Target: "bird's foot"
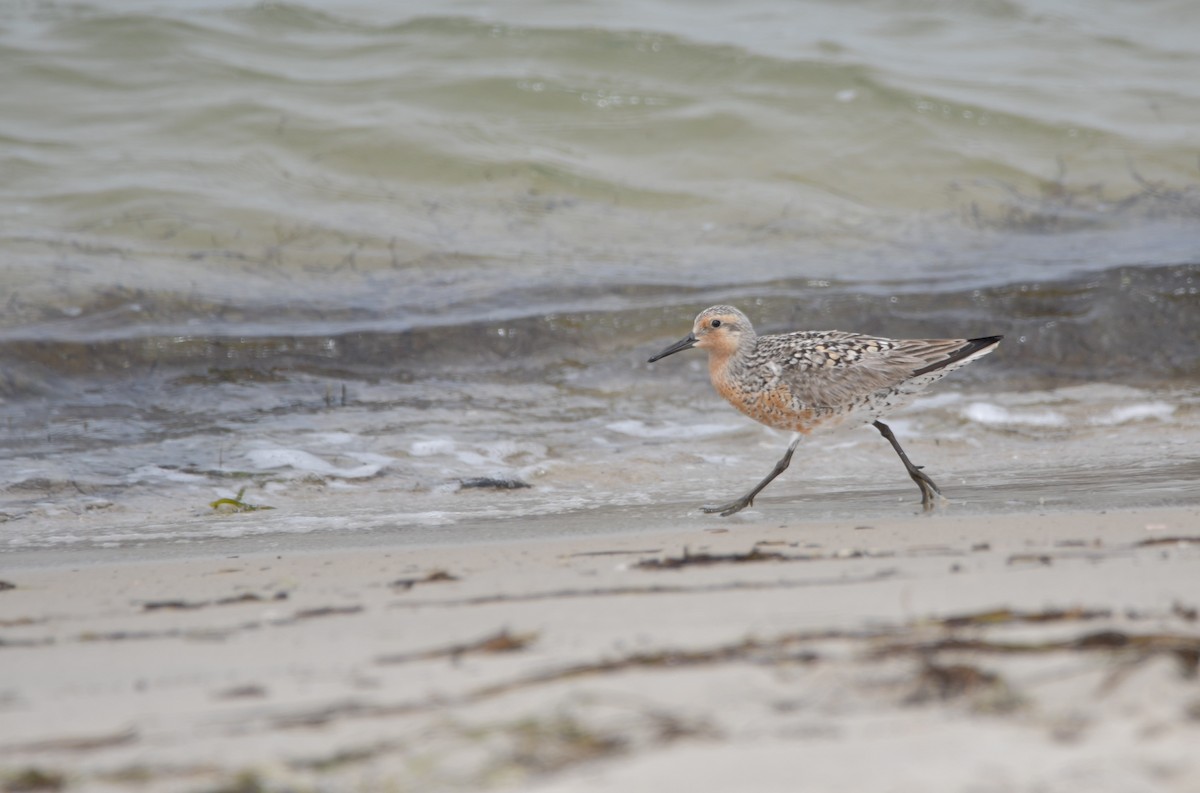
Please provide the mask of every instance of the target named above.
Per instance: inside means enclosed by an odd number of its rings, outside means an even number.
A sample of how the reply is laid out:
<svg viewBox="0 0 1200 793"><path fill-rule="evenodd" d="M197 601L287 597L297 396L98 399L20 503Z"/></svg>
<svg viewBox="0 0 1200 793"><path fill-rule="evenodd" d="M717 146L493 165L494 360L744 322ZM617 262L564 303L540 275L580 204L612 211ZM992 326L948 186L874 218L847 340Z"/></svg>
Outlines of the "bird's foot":
<svg viewBox="0 0 1200 793"><path fill-rule="evenodd" d="M938 486L933 481L930 477L922 472L919 467L914 466L913 470L910 471L910 476L920 489L922 496L922 506L925 511L931 511L936 506L937 502L946 500Z"/></svg>
<svg viewBox="0 0 1200 793"><path fill-rule="evenodd" d="M723 517L728 517L752 505L753 501L753 497L743 497L724 504L712 506L708 505L701 507L702 511L708 514L718 514Z"/></svg>

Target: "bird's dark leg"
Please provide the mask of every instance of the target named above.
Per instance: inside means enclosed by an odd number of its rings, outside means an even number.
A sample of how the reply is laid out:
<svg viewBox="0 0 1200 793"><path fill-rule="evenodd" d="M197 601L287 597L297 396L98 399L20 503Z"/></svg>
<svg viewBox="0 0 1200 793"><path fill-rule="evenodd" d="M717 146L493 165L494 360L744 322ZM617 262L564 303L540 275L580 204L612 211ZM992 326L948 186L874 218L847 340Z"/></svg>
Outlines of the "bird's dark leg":
<svg viewBox="0 0 1200 793"><path fill-rule="evenodd" d="M922 496L922 505L925 510L931 510L934 505L934 495L941 496L941 491L929 476L922 472L921 467L913 464L900 445L889 427L877 419L873 424L890 443L904 464L910 476L920 489Z"/></svg>
<svg viewBox="0 0 1200 793"><path fill-rule="evenodd" d="M749 492L740 498L722 505L702 507L702 511L709 514L718 513L725 518L753 504L754 497L779 475L788 468L793 454L802 436L798 433L792 441L784 455L775 465L771 472Z"/></svg>

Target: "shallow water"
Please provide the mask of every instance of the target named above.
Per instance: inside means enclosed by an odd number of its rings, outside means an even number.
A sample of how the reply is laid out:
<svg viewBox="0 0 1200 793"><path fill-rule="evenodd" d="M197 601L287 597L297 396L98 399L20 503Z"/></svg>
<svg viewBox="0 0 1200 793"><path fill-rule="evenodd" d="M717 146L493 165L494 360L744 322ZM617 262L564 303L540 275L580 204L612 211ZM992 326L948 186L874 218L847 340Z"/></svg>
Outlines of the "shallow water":
<svg viewBox="0 0 1200 793"><path fill-rule="evenodd" d="M1200 374L1200 195L1195 130L1200 128L1200 11L1193 3L708 3L640 2L595 9L583 3L425 4L363 2L340 5L126 2L0 9L0 300L0 548L11 551L367 533L420 541L638 525L695 520L695 504L735 495L762 476L787 443L728 410L708 389L698 355L645 365L647 355L686 332L694 312L715 301L740 304L763 330L834 327L895 336L1008 336L998 353L958 373L893 423L908 448L959 501L976 505L1111 506L1193 500ZM884 443L869 430L812 441L811 461L774 484L750 519L877 514L916 494ZM207 504L246 485L245 499L276 510L221 517ZM526 481L527 490L460 489L477 476Z"/></svg>
<svg viewBox="0 0 1200 793"><path fill-rule="evenodd" d="M705 529L832 519L858 523L919 512L919 495L885 441L871 428L812 438L801 446L789 471L760 496L754 509L729 519L702 515L698 506L734 498L762 478L789 440L740 418L706 390L696 366L684 365L690 384L669 377L658 386L623 391L620 397L582 391L563 397L547 386L541 406L504 398L503 389L447 389L447 405L414 407L403 396L403 387L382 386L345 407L257 414L242 428L221 433L201 432L127 445L117 456L104 446L17 458L19 482L7 489L4 551L25 553L57 548L104 559L107 549L144 555L376 544L466 542L603 532L651 531L687 525ZM1195 504L1200 465L1194 452L1200 429L1200 391L1158 391L1100 385L1027 392L963 393L950 390L925 398L889 421L913 459L934 477L949 499L933 517L1027 510L1119 509L1134 506ZM219 496L273 509L222 515L208 505ZM481 481L526 483L529 488L471 487ZM687 392L705 389L697 400Z"/></svg>

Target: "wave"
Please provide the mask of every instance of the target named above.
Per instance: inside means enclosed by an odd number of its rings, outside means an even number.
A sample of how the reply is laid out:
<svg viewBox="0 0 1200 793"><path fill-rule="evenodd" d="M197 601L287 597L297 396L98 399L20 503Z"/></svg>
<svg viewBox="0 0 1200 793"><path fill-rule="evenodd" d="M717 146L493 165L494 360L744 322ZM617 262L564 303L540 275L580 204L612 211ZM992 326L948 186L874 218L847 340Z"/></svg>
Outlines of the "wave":
<svg viewBox="0 0 1200 793"><path fill-rule="evenodd" d="M590 301L590 309L545 295L545 304L494 318L389 328L391 317L294 313L285 324L309 328L308 333L272 334L261 324L245 318L211 322L201 330L187 323L169 329L131 324L121 316L109 328L96 316L83 317L101 325L89 336L76 321L60 323L72 335L56 337L53 324L0 334L1 396L11 399L60 391L65 380L136 383L148 375L178 385L262 380L266 375L285 379L295 373L338 379L437 377L451 370L470 369L477 377L542 381L561 367L609 366L615 358L632 366L649 346L682 333L705 302L739 301L762 329L838 328L898 337L928 337L1006 334L999 365L971 368L964 377L1017 379L1042 385L1078 381L1134 382L1186 380L1200 377L1196 304L1200 288L1200 263L1195 265L1123 267L1056 280L1012 283L976 289L869 294L843 285L781 280L764 288L740 286L740 294L700 292L684 300L654 288L612 299L612 310L600 310L598 301ZM166 304L149 311L164 318L189 307Z"/></svg>

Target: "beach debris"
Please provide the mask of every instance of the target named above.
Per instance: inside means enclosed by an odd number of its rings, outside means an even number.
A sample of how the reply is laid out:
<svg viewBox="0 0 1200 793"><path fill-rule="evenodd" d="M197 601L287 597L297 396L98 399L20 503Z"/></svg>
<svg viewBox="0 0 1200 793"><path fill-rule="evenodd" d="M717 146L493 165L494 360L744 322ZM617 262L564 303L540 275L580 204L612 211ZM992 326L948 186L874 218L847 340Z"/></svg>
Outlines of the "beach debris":
<svg viewBox="0 0 1200 793"><path fill-rule="evenodd" d="M1079 621L1112 617L1112 612L1108 609L1089 609L1077 607L1069 609L1049 609L1038 612L1025 612L1004 608L939 618L932 622L944 627L953 629L971 626L993 625L1015 623L1043 623L1065 621Z"/></svg>
<svg viewBox="0 0 1200 793"><path fill-rule="evenodd" d="M703 552L694 554L685 546L681 556L641 560L633 565L634 568L659 570L666 569L678 569L690 566L706 566L720 564L733 564L772 561L809 560L817 557L809 555L792 555L771 551L763 551L756 546L746 553L712 554Z"/></svg>
<svg viewBox="0 0 1200 793"><path fill-rule="evenodd" d="M631 549L627 550L619 549L576 552L567 554L563 558L590 557L627 555L641 555L661 552L662 548L656 548L652 549Z"/></svg>
<svg viewBox="0 0 1200 793"><path fill-rule="evenodd" d="M1200 544L1200 536L1170 536L1166 537L1159 537L1142 540L1136 543L1134 547L1139 547L1169 545L1177 545Z"/></svg>
<svg viewBox="0 0 1200 793"><path fill-rule="evenodd" d="M43 617L42 618L20 617L13 619L0 619L0 628L20 627L24 627L45 622L47 618Z"/></svg>
<svg viewBox="0 0 1200 793"><path fill-rule="evenodd" d="M388 604L392 608L460 607L499 603L510 603L565 599L638 595L663 595L742 591L753 591L797 589L829 584L850 585L880 581L895 577L899 573L894 567L858 576L840 576L823 579L782 579L766 581L727 581L694 585L669 585L659 584L557 589L518 593L494 593L442 600L403 600Z"/></svg>
<svg viewBox="0 0 1200 793"><path fill-rule="evenodd" d="M5 775L1 781L3 793L32 793L44 791L56 791L63 790L66 785L66 780L63 774L55 771L49 771L34 767L30 767Z"/></svg>
<svg viewBox="0 0 1200 793"><path fill-rule="evenodd" d="M943 652L963 652L1010 655L1042 654L1069 651L1093 652L1106 651L1123 654L1137 662L1160 655L1172 655L1179 661L1181 676L1188 679L1196 677L1200 662L1200 637L1181 634L1134 634L1118 630L1100 630L1070 639L1042 641L994 641L986 639L949 637L932 641L899 641L877 647L875 657L915 654L926 659Z"/></svg>
<svg viewBox="0 0 1200 793"><path fill-rule="evenodd" d="M182 600L165 600L161 601L151 601L143 604L143 610L147 611L164 610L189 610L202 608L210 604L207 602L189 602Z"/></svg>
<svg viewBox="0 0 1200 793"><path fill-rule="evenodd" d="M779 544L760 541L749 551L742 553L712 554L707 552L693 553L686 546L680 556L641 560L631 566L635 568L649 570L671 570L694 566L707 566L723 564L736 564L773 561L778 562L800 562L835 559L839 560L865 558L880 558L894 556L892 552L871 551L854 548L840 548L827 553L788 553L761 550L765 546Z"/></svg>
<svg viewBox="0 0 1200 793"><path fill-rule="evenodd" d="M390 742L381 742L367 747L343 749L329 755L314 758L304 757L298 757L288 761L288 766L296 770L314 771L324 773L349 765L368 761L382 754L396 751L403 748L398 743Z"/></svg>
<svg viewBox="0 0 1200 793"><path fill-rule="evenodd" d="M265 368L235 367L224 368L218 367L209 367L206 373L195 373L184 375L174 378L171 382L176 385L210 385L256 383L272 383L287 382L287 377L282 373L286 371L276 367Z"/></svg>
<svg viewBox="0 0 1200 793"><path fill-rule="evenodd" d="M423 577L404 578L398 579L390 583L389 586L406 591L418 584L457 581L461 579L443 569L436 569L431 571Z"/></svg>
<svg viewBox="0 0 1200 793"><path fill-rule="evenodd" d="M1024 564L1050 566L1053 561L1051 556L1044 554L1024 553L1010 555L1007 560L1007 565L1015 565Z"/></svg>
<svg viewBox="0 0 1200 793"><path fill-rule="evenodd" d="M236 699L254 699L265 698L267 695L267 689L263 686L256 684L248 684L237 686L214 693L214 698L223 700Z"/></svg>
<svg viewBox="0 0 1200 793"><path fill-rule="evenodd" d="M241 623L234 626L185 629L174 627L158 630L117 630L105 632L84 632L75 637L78 642L112 642L142 640L179 639L202 641L218 641L242 631L257 630L265 626L282 627L294 624L298 621L329 616L350 615L365 611L361 605L346 606L328 606L299 610L289 616L267 616L263 619ZM201 608L214 603L191 603L184 601L162 601L150 605L158 609L188 609ZM228 599L223 602L252 602L241 597ZM282 600L287 598L286 593L281 593L271 600ZM40 643L52 643L54 639L46 639Z"/></svg>
<svg viewBox="0 0 1200 793"><path fill-rule="evenodd" d="M448 658L457 663L462 656L470 654L496 654L516 652L528 648L538 637L538 633L513 633L504 628L479 640L434 649L376 657L376 663L385 665L443 658Z"/></svg>
<svg viewBox="0 0 1200 793"><path fill-rule="evenodd" d="M1200 664L1200 636L1168 633L1139 634L1115 629L1091 630L1066 639L1060 635L1048 640L1000 641L977 635L984 630L1016 622L1050 624L1112 617L1107 610L1076 607L1032 612L998 609L936 620L952 633L933 640L927 640L929 620L861 629L787 632L768 638L749 636L738 640L701 647L648 649L526 672L448 697L439 695L385 704L346 702L274 718L276 727L312 726L340 719L387 718L468 705L519 691L583 678L642 670L649 671L732 664L772 666L821 663L846 657L841 649L827 657L822 650L823 642L858 644L857 661L868 663L892 659L916 661L916 672L905 701L911 704L962 700L975 712L1010 713L1025 702L997 670L985 668L974 656L1004 657L1046 654L1100 654L1111 660L1116 671L1101 687L1100 694L1108 692L1133 667L1152 657L1173 656L1179 661L1183 678L1195 678ZM504 629L481 639L433 649L378 657L375 663L394 664L445 658L456 660L469 653L504 653L526 649L538 635L515 633ZM972 628L968 636L956 635L960 628Z"/></svg>
<svg viewBox="0 0 1200 793"><path fill-rule="evenodd" d="M499 653L515 652L524 649L535 641L537 637L537 633L514 634L505 629L470 646L457 654L460 655L464 652Z"/></svg>
<svg viewBox="0 0 1200 793"><path fill-rule="evenodd" d="M459 479L460 489L485 489L510 490L532 488L530 484L519 479L484 477L473 477L475 478Z"/></svg>
<svg viewBox="0 0 1200 793"><path fill-rule="evenodd" d="M277 592L269 598L253 593L244 593L239 595L219 599L213 602L216 605L231 605L252 602L263 602L268 600L277 601L285 600L289 597L288 592L282 590Z"/></svg>
<svg viewBox="0 0 1200 793"><path fill-rule="evenodd" d="M269 598L255 593L243 593L239 595L208 601L188 601L181 599L172 599L144 602L142 606L144 611L169 610L193 610L213 606L234 605L248 603L257 603L286 600L289 594L284 591L279 591Z"/></svg>
<svg viewBox="0 0 1200 793"><path fill-rule="evenodd" d="M330 616L352 615L365 611L361 605L352 605L350 606L327 606L301 610L296 612L293 616L292 620L298 620L320 618Z"/></svg>
<svg viewBox="0 0 1200 793"><path fill-rule="evenodd" d="M504 725L502 735L506 736L510 744L505 756L493 763L492 776L507 770L516 770L522 773L546 774L556 772L577 764L623 753L630 748L631 739L619 731L597 729L568 714L559 714L549 719L525 719L513 724Z"/></svg>
<svg viewBox="0 0 1200 793"><path fill-rule="evenodd" d="M55 639L50 637L35 639L10 639L0 638L0 648L29 647L35 647L51 645L55 644Z"/></svg>
<svg viewBox="0 0 1200 793"><path fill-rule="evenodd" d="M398 741L378 741L378 743L338 750L328 755L313 757L303 756L288 760L288 768L304 771L316 771L320 774L327 774L338 769L357 763L364 763L382 755L404 751L404 745Z"/></svg>
<svg viewBox="0 0 1200 793"><path fill-rule="evenodd" d="M275 788L270 788L265 784L257 773L253 771L242 771L224 783L204 793L267 793Z"/></svg>
<svg viewBox="0 0 1200 793"><path fill-rule="evenodd" d="M242 500L247 487L243 486L233 498L219 498L209 504L210 508L217 512L225 514L234 514L239 513L275 509L271 506L250 504Z"/></svg>
<svg viewBox="0 0 1200 793"><path fill-rule="evenodd" d="M9 752L83 752L110 748L130 744L137 740L138 732L132 728L110 733L47 739L22 744L8 745L1 748Z"/></svg>
<svg viewBox="0 0 1200 793"><path fill-rule="evenodd" d="M546 715L536 714L516 719L480 724L447 723L439 730L444 733L450 731L472 745L488 747L489 751L478 756L482 763L472 775L481 780L523 779L532 774L538 775L561 772L577 765L691 737L717 737L718 731L706 721L676 715L657 708L636 708L637 722L614 725L605 721L594 723L584 713L558 712ZM329 756L291 760L288 764L291 769L323 772L404 750L405 745L395 742L376 742L361 747L341 749ZM376 717L384 713L395 715L397 708L362 706L349 704L296 714L275 720L276 727L289 728L323 724L339 717ZM401 706L401 713L411 712L409 707ZM485 784L475 789L490 788L495 785Z"/></svg>
<svg viewBox="0 0 1200 793"><path fill-rule="evenodd" d="M918 704L934 701L946 701L982 691L992 691L1005 685L998 674L984 670L974 665L962 663L942 665L927 659L921 665L916 679L914 688L904 701L910 704Z"/></svg>

